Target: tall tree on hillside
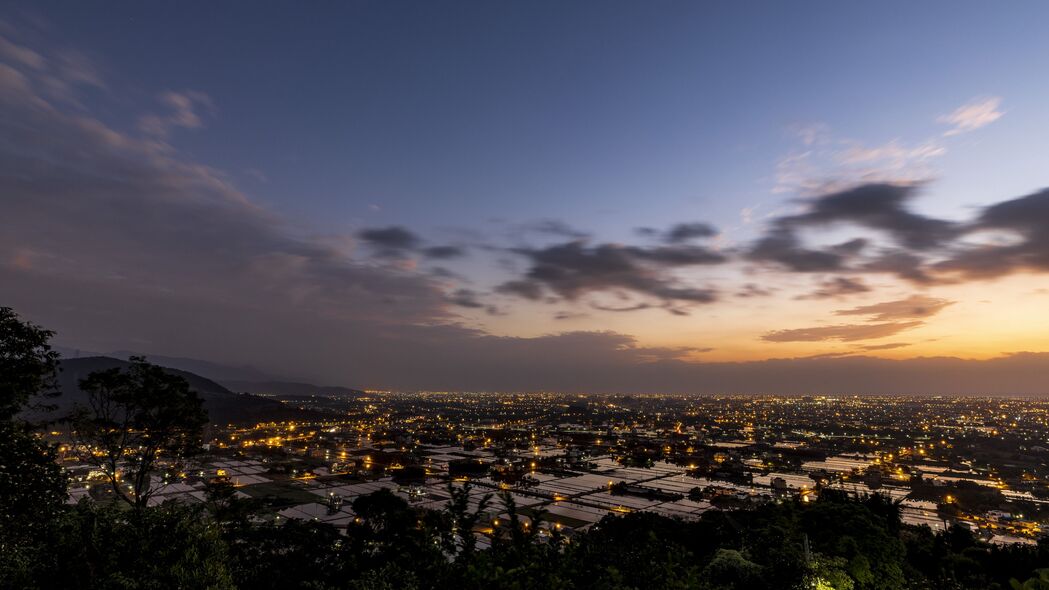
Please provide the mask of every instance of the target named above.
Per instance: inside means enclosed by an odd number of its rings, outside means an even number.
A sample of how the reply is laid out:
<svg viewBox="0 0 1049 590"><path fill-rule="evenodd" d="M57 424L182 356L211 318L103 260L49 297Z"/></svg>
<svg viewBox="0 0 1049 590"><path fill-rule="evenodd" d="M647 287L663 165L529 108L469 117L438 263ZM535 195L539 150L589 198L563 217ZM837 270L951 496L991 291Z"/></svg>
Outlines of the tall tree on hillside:
<svg viewBox="0 0 1049 590"><path fill-rule="evenodd" d="M134 507L144 507L160 487L152 485L151 476L162 470L169 474L180 472L187 459L199 452L207 416L200 399L185 379L148 362L143 357L132 357L130 366L94 372L80 382L80 388L87 394L88 407L78 409L73 419L74 433L83 459L104 471L116 495Z"/></svg>
<svg viewBox="0 0 1049 590"><path fill-rule="evenodd" d="M0 587L27 587L35 568L39 567L35 557L40 548L46 545L46 535L62 508L66 495L66 478L54 460L54 448L37 437L29 424L17 417L32 399L54 393L58 358L48 345L52 332L20 319L10 308L0 307Z"/></svg>
<svg viewBox="0 0 1049 590"><path fill-rule="evenodd" d="M57 391L56 378L58 363L58 354L50 348L49 342L54 333L32 323L22 321L10 307L0 307L0 420L12 420L33 398L55 395Z"/></svg>

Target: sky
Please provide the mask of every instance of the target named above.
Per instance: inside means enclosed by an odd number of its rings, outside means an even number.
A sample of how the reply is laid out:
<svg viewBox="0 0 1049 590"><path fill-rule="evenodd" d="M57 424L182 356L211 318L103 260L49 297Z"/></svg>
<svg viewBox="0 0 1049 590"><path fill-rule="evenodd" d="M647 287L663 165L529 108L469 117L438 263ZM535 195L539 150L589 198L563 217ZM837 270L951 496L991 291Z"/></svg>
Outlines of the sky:
<svg viewBox="0 0 1049 590"><path fill-rule="evenodd" d="M56 344L89 351L125 350L253 366L294 379L371 388L731 393L1049 393L1049 171L1049 41L1039 28L1049 15L1045 3L888 2L865 5L836 2L321 2L107 3L5 2L0 18L0 303L57 332Z"/></svg>

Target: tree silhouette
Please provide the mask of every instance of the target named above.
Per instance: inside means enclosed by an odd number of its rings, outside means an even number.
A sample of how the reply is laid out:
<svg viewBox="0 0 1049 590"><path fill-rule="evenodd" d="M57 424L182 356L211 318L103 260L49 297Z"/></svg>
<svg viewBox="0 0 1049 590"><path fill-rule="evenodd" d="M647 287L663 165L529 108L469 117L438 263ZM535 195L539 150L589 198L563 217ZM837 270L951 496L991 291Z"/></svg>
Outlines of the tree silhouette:
<svg viewBox="0 0 1049 590"><path fill-rule="evenodd" d="M1041 569L1035 571L1036 576L1022 582L1015 579L1010 579L1010 585L1013 590L1049 590L1049 568Z"/></svg>
<svg viewBox="0 0 1049 590"><path fill-rule="evenodd" d="M0 587L25 587L37 564L33 554L45 545L50 526L58 516L66 496L66 477L55 462L54 448L35 435L30 424L17 416L35 398L54 394L58 358L48 344L53 333L31 323L21 321L10 308L0 307Z"/></svg>
<svg viewBox="0 0 1049 590"><path fill-rule="evenodd" d="M59 355L51 349L49 342L54 333L34 324L20 320L18 316L10 307L0 307L0 420L11 420L32 400L38 396L44 397L57 395L56 378Z"/></svg>
<svg viewBox="0 0 1049 590"><path fill-rule="evenodd" d="M87 394L88 407L78 409L73 419L77 447L83 460L102 469L117 497L136 507L144 507L160 487L152 485L152 476L161 468L169 475L180 472L185 460L200 451L203 427L207 420L202 401L181 376L174 375L140 357L132 357L128 368L116 368L94 372L80 382L80 388Z"/></svg>
<svg viewBox="0 0 1049 590"><path fill-rule="evenodd" d="M476 538L474 534L474 528L487 509L492 497L490 493L483 496L474 511L469 510L469 499L472 486L468 481L460 487L456 487L449 481L448 488L450 499L446 509L450 516L459 540L459 554L468 556L474 552L476 545Z"/></svg>

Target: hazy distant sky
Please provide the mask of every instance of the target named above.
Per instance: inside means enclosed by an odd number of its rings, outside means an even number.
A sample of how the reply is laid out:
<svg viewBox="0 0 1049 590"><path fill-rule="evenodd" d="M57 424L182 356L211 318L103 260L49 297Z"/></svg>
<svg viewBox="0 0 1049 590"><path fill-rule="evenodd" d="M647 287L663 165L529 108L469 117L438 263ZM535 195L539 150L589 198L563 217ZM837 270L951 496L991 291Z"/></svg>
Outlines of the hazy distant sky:
<svg viewBox="0 0 1049 590"><path fill-rule="evenodd" d="M967 380L924 357L954 357L974 372L1000 356L1025 367L981 374L1002 391L1032 391L1049 366L1049 351L1049 184L1049 6L1039 1L995 5L973 2L121 2L36 2L5 2L0 15L0 302L57 331L62 345L100 351L121 349L253 365L298 378L372 387L645 390L776 389L779 374L818 389L820 377L874 356L878 387L859 384L857 390L963 390ZM727 375L743 371L770 377L757 386Z"/></svg>

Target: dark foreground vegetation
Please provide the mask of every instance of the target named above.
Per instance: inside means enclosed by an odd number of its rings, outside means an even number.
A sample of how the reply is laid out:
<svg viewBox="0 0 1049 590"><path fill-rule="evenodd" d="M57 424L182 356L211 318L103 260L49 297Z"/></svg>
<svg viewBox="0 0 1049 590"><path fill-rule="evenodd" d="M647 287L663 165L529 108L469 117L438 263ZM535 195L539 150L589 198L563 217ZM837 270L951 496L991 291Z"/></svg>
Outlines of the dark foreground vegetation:
<svg viewBox="0 0 1049 590"><path fill-rule="evenodd" d="M858 501L824 492L818 501L772 503L745 511L710 511L693 523L642 513L608 517L586 532L567 537L558 533L539 535L540 523L518 514L510 499L491 499L511 516L493 531L493 548L479 551L473 542L480 515L467 509L466 496L458 487L444 512L418 512L388 490L357 498L352 506L359 519L343 531L316 522L270 522L255 501L236 498L229 484L212 484L205 503L191 506L169 503L148 507L139 490L108 505L86 501L70 506L65 503L65 480L51 450L22 416L26 406L46 404L46 394L54 388L56 360L47 345L51 333L19 320L9 309L0 308L0 588L108 589L221 588L275 589L560 588L835 589L839 590L1048 588L1049 544L1044 541L1037 547L993 547L958 528L939 534L902 524L897 504L879 496ZM144 397L139 386L159 377L142 364L139 377L127 370L97 376L91 381L108 411L115 407L141 414L134 422L121 423L102 411L81 418L82 436L112 443L117 427L134 429L139 447L155 448L150 457L181 456L192 449L186 437L199 436L200 406L180 383L164 379L151 382L172 394L160 400ZM186 421L167 413L174 407L187 413ZM131 467L145 462L130 456ZM150 459L146 468L159 469Z"/></svg>

